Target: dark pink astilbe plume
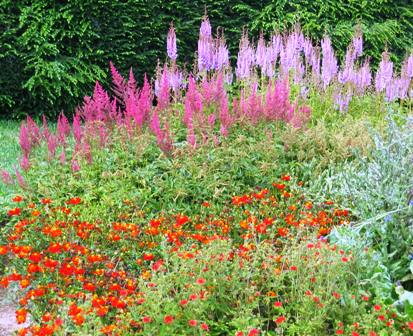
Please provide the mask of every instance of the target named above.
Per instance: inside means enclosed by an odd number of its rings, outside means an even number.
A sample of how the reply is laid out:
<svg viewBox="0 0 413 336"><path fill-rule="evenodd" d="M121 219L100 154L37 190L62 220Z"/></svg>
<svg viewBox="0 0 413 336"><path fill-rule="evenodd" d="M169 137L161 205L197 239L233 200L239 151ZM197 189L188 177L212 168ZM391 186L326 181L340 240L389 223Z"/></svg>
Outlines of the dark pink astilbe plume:
<svg viewBox="0 0 413 336"><path fill-rule="evenodd" d="M152 130L156 136L158 145L162 151L166 154L170 154L170 151L171 153L173 147L172 142L172 138L170 134L169 127L168 123L165 122L165 131L161 130L159 118L157 110L155 108L155 110L152 117L151 125L150 125Z"/></svg>
<svg viewBox="0 0 413 336"><path fill-rule="evenodd" d="M31 145L28 128L27 127L24 123L22 123L20 128L19 141L20 146L25 156L29 156L31 149Z"/></svg>
<svg viewBox="0 0 413 336"><path fill-rule="evenodd" d="M1 172L2 180L4 184L8 185L12 185L14 183L13 180L12 176L11 175L7 170L3 169Z"/></svg>

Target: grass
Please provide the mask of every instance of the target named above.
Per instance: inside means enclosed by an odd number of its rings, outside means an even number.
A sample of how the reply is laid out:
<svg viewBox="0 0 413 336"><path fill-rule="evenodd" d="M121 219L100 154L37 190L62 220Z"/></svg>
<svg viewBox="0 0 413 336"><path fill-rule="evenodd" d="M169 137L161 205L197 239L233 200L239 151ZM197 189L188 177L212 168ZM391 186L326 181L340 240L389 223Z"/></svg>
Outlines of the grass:
<svg viewBox="0 0 413 336"><path fill-rule="evenodd" d="M17 164L17 159L20 154L20 150L18 140L19 129L20 123L16 121L4 120L0 120L0 158L1 156L0 165L0 170L5 169L10 170L14 164ZM0 205L6 197L6 195L10 193L10 189L1 183L0 186Z"/></svg>

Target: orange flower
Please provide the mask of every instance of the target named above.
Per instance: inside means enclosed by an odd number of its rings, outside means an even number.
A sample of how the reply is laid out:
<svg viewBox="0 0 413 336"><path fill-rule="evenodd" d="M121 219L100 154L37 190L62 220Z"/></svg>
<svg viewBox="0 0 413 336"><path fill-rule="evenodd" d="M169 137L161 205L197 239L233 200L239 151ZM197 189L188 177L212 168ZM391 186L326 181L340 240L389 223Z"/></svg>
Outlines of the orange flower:
<svg viewBox="0 0 413 336"><path fill-rule="evenodd" d="M27 314L27 310L23 308L21 309L16 310L16 320L18 324L21 324L26 322Z"/></svg>
<svg viewBox="0 0 413 336"><path fill-rule="evenodd" d="M16 207L17 208L12 209L8 211L8 216L19 216L21 213L21 209Z"/></svg>

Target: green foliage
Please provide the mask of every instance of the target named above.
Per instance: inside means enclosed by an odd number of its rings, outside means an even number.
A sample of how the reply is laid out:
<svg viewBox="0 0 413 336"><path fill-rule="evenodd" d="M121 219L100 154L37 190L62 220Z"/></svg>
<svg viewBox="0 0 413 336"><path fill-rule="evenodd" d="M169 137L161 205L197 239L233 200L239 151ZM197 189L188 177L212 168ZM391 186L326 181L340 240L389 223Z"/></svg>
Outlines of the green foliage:
<svg viewBox="0 0 413 336"><path fill-rule="evenodd" d="M355 225L356 230L362 233L367 243L375 247L380 253L384 264L389 270L395 280L400 280L410 272L409 268L410 260L409 255L412 251L413 235L412 223L413 205L411 201L413 175L412 171L413 147L412 124L396 115L389 119L388 126L384 135L372 130L372 136L374 147L368 156L357 154L356 160L338 166L327 171L320 177L319 182L314 184L314 191L329 194L336 199L341 199L345 205L353 209L353 213L358 217L358 221Z"/></svg>

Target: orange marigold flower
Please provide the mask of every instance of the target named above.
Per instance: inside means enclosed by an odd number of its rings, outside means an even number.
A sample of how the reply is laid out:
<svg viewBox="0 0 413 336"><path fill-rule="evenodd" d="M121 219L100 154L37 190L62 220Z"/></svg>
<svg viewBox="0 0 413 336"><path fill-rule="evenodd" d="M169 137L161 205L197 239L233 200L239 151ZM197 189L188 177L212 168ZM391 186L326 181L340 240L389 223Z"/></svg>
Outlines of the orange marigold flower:
<svg viewBox="0 0 413 336"><path fill-rule="evenodd" d="M9 210L7 214L11 217L12 216L19 216L21 213L21 209L16 207L16 208Z"/></svg>
<svg viewBox="0 0 413 336"><path fill-rule="evenodd" d="M76 205L80 203L81 203L81 199L78 197L74 197L76 198L72 198L67 201L66 204L72 205Z"/></svg>

